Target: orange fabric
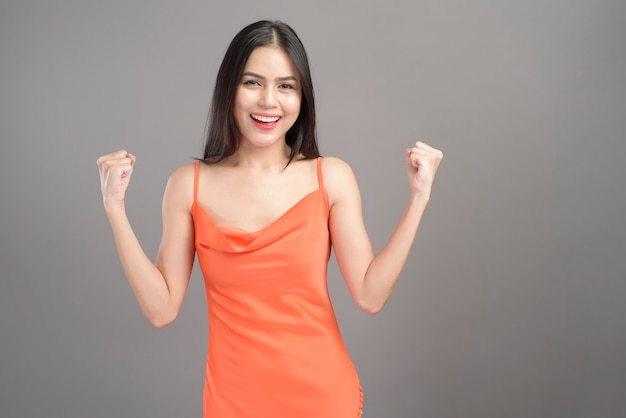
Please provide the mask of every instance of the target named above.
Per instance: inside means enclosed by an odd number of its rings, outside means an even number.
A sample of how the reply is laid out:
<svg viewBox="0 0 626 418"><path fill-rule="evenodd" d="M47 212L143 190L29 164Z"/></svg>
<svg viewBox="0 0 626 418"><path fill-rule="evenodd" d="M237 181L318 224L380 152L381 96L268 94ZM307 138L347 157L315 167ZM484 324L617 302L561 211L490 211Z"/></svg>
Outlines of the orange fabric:
<svg viewBox="0 0 626 418"><path fill-rule="evenodd" d="M361 417L362 393L355 367L350 359L341 336L327 290L327 265L331 251L328 227L328 205L321 172L321 158L318 158L318 172L319 188L303 198L269 226L257 232L247 232L235 227L216 225L206 211L197 202L199 161L195 169L194 200L192 211L195 227L195 242L199 263L204 276L209 318L209 333L204 394L204 417L209 418L321 418L346 418Z"/></svg>

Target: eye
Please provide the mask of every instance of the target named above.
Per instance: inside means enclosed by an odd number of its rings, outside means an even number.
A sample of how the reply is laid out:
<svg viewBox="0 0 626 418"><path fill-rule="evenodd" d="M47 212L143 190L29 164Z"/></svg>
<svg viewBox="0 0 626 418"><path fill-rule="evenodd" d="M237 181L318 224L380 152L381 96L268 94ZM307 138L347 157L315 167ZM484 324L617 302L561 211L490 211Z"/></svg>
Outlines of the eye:
<svg viewBox="0 0 626 418"><path fill-rule="evenodd" d="M279 85L279 88L282 89L294 89L294 86L293 86L289 84L286 83Z"/></svg>
<svg viewBox="0 0 626 418"><path fill-rule="evenodd" d="M258 81L250 79L251 80L244 80L243 84L247 86L256 86L261 85L258 82Z"/></svg>

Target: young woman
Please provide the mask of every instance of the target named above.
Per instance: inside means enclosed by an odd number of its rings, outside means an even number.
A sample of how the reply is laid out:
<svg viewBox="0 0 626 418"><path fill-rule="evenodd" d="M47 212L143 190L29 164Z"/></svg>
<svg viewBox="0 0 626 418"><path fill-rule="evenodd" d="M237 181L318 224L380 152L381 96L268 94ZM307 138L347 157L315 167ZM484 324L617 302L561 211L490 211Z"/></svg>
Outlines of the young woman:
<svg viewBox="0 0 626 418"><path fill-rule="evenodd" d="M361 417L362 395L357 373L343 343L327 291L326 272L332 246L343 277L356 304L368 313L377 313L387 301L405 263L429 197L435 174L443 153L419 141L404 153L410 189L408 204L390 240L378 256L374 252L363 221L359 189L351 168L340 159L319 156L315 132L315 110L312 84L306 53L296 33L285 23L262 21L246 26L231 42L218 73L209 120L208 134L203 160L180 167L169 178L163 198L163 235L155 264L146 256L134 234L125 213L124 198L136 158L124 149L98 158L104 207L111 225L122 266L144 314L156 328L170 324L180 311L196 253L205 279L210 329L204 393L204 417L253 417L257 418L308 417Z"/></svg>

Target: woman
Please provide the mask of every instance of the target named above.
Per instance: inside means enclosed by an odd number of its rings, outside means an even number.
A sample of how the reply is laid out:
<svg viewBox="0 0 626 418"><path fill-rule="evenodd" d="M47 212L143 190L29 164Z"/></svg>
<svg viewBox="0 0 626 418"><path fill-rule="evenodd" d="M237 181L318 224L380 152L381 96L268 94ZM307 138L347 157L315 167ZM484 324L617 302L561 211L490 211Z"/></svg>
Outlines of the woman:
<svg viewBox="0 0 626 418"><path fill-rule="evenodd" d="M132 230L124 210L124 198L136 157L123 150L98 158L104 204L124 271L143 311L154 327L170 325L180 311L196 252L205 280L210 329L204 396L205 417L359 417L362 412L362 397L358 377L341 337L327 291L326 271L332 245L339 266L355 303L366 312L376 313L384 306L405 263L423 213L428 202L435 173L443 153L419 141L405 153L410 190L409 201L397 227L384 249L376 256L363 222L359 189L350 167L338 158L320 158L315 135L315 110L312 84L306 53L295 32L285 23L262 21L246 26L231 42L218 73L209 120L208 134L203 160L180 167L169 178L163 201L163 235L155 264L147 258Z"/></svg>

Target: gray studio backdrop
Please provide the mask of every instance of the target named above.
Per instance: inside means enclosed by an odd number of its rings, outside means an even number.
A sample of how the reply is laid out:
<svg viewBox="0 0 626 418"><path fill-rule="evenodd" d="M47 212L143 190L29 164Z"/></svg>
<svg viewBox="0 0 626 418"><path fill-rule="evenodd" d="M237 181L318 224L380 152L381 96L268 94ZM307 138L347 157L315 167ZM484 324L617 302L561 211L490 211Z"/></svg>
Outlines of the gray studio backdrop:
<svg viewBox="0 0 626 418"><path fill-rule="evenodd" d="M154 257L160 237L160 203L166 179L174 168L200 155L204 125L217 69L228 42L241 27L260 18L282 19L297 29L310 55L318 102L320 147L324 154L341 157L352 165L362 189L365 219L376 249L383 247L404 207L408 191L403 164L403 149L422 138L445 152L432 199L409 261L392 298L379 315L362 314L351 301L333 261L328 283L346 343L358 368L365 391L365 418L492 418L626 417L626 171L623 161L626 151L626 3L620 0L502 1L479 0L382 2L376 1L138 1L3 0L0 6L0 417L19 417L200 417L207 335L206 310L202 279L196 268L180 317L166 330L153 329L143 317L121 271L100 199L96 157L124 146L139 156L128 199L128 213L145 250Z"/></svg>

